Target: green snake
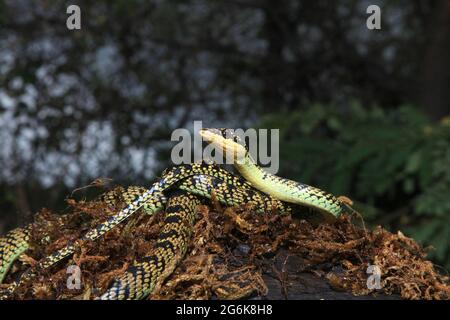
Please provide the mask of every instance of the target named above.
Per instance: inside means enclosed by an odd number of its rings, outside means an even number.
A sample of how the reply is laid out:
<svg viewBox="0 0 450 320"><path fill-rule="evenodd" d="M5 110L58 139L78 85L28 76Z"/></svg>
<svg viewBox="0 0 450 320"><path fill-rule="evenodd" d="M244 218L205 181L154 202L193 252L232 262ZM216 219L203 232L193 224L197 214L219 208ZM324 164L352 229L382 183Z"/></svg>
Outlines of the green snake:
<svg viewBox="0 0 450 320"><path fill-rule="evenodd" d="M177 166L164 171L160 179L148 189L131 187L122 195L127 206L96 227L88 231L80 240L96 240L141 209L149 215L165 209L165 223L150 255L143 258L125 271L123 275L114 280L105 293L98 298L108 300L139 299L143 298L152 292L156 286L169 276L186 253L195 217L195 211L202 198L210 198L213 193L218 201L227 206L234 206L249 203L253 204L256 210L261 213L273 210L283 213L292 212L292 205L306 206L316 210L326 221L340 215L344 206L335 196L313 187L267 173L256 164L239 138L229 129L202 129L200 133L204 139L227 154L232 154L235 167L242 177L234 175L216 165L197 163ZM22 229L18 228L8 233L4 238L0 238L0 284L3 280L14 260L27 250L32 225ZM47 269L73 254L77 247L74 243L69 243L63 248L44 258L22 275L20 280L10 285L0 298L11 298L16 287L33 279L37 271ZM108 203L112 200L111 193L107 193L101 198Z"/></svg>

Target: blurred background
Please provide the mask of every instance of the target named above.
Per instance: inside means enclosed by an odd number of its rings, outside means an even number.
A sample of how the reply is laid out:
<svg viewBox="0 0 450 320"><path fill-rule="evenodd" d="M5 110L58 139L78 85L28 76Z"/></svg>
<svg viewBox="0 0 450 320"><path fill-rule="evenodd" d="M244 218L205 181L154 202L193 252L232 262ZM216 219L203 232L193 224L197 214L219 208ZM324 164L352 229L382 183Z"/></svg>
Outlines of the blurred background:
<svg viewBox="0 0 450 320"><path fill-rule="evenodd" d="M146 185L170 163L171 131L181 127L192 128L193 120L203 120L203 126L280 128L280 175L317 186L353 199L369 226L381 225L394 232L400 230L426 246L432 245L431 257L435 263L450 269L450 81L450 4L449 0L419 1L400 0L388 1L296 1L240 0L194 1L131 0L101 1L0 0L0 233L30 221L33 213L43 207L56 210L66 208L65 199L73 189L86 185L98 177L109 177L116 183ZM381 31L366 28L367 8L372 3L381 7ZM81 30L68 30L66 9L71 3L81 7Z"/></svg>

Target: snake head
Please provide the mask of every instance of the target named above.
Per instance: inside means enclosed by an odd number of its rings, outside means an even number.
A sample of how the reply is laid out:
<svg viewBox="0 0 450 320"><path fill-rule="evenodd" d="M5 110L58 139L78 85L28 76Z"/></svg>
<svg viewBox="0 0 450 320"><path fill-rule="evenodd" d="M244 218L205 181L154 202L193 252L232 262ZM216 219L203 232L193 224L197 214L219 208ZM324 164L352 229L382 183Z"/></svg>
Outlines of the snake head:
<svg viewBox="0 0 450 320"><path fill-rule="evenodd" d="M214 146L220 150L222 150L223 154L232 154L234 159L238 161L242 160L246 157L248 153L248 149L244 141L240 137L233 129L223 128L202 128L199 132L201 136L205 141L210 143Z"/></svg>

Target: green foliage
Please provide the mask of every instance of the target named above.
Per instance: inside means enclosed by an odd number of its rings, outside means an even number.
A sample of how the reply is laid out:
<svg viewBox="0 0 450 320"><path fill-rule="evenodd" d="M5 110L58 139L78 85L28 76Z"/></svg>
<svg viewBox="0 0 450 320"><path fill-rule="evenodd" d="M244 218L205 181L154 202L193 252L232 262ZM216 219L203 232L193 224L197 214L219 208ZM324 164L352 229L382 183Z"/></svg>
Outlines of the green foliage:
<svg viewBox="0 0 450 320"><path fill-rule="evenodd" d="M404 106L388 111L376 107L364 108L357 103L344 110L334 107L326 107L322 105L312 105L304 111L287 114L270 115L263 120L261 127L270 128L280 128L280 157L281 175L319 186L339 195L347 195L356 201L356 208L362 212L366 220L393 229L400 229L425 245L433 245L436 249L431 254L438 262L450 267L450 118L446 117L438 124L432 123L423 113L412 107Z"/></svg>

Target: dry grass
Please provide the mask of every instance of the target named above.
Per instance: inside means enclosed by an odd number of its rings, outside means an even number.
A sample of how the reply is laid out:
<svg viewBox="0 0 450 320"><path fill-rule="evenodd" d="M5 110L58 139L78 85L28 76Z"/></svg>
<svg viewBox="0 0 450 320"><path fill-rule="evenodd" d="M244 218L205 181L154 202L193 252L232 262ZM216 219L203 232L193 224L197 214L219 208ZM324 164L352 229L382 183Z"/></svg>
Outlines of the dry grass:
<svg viewBox="0 0 450 320"><path fill-rule="evenodd" d="M223 209L216 204L212 206L201 206L198 211L198 217L188 254L168 279L159 285L149 299L235 299L258 295L264 296L268 290L262 278L261 261L270 261L282 246L291 254L300 256L304 265L298 266L299 270L311 272L327 279L334 288L351 292L356 295L364 295L376 292L367 289L367 266L378 265L382 272L381 279L382 293L397 294L406 299L449 299L450 288L447 277L440 274L432 263L426 259L426 252L413 240L404 236L401 232L394 234L379 227L372 231L368 231L356 225L348 215L344 215L333 224L315 225L305 220L269 213L262 215L255 214L250 207L230 208ZM163 213L150 217L140 213L123 225L111 231L102 239L96 242L83 242L73 258L46 272L41 272L33 282L23 286L17 290L16 299L91 299L99 295L113 279L135 261L149 253L161 227ZM42 209L35 217L32 247L28 256L15 263L12 272L6 279L10 281L31 264L63 246L69 241L75 241L87 230L118 210L99 202L78 202L69 199L69 214L58 215ZM67 278L66 267L73 264L80 266L82 273L82 287L78 290L68 290L66 284ZM344 272L334 273L336 265Z"/></svg>

